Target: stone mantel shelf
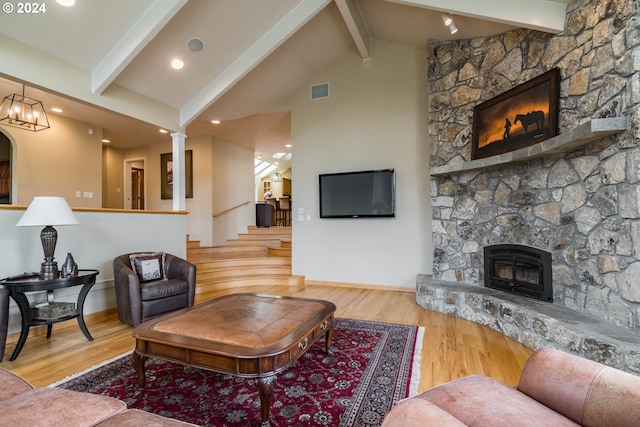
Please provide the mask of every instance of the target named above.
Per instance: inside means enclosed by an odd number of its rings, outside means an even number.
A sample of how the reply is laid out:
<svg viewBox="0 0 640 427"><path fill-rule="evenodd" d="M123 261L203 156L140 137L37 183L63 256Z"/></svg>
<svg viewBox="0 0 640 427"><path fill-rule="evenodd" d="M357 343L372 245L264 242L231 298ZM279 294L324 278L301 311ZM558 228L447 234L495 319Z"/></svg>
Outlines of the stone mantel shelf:
<svg viewBox="0 0 640 427"><path fill-rule="evenodd" d="M628 129L628 119L624 117L617 117L613 118L606 118L594 119L564 133L531 146L494 156L461 163L455 163L431 167L431 176L440 176L492 168L512 163L519 162L572 151L594 140L622 132Z"/></svg>

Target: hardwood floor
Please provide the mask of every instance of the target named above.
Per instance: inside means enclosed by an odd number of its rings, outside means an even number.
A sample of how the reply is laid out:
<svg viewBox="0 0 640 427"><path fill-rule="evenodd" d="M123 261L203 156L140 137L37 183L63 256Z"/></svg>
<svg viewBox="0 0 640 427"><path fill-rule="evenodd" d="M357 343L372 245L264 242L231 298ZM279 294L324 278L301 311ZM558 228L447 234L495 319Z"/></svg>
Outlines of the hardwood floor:
<svg viewBox="0 0 640 427"><path fill-rule="evenodd" d="M311 284L304 286L259 286L229 289L197 295L196 303L221 295L236 292L251 292L324 299L334 302L337 307L336 317L340 317L424 326L425 330L422 352L420 391L453 379L473 374L487 375L510 385L517 384L521 370L531 351L518 343L486 327L464 320L426 310L416 305L414 292ZM17 339L16 334L9 337L4 360L0 366L16 373L38 387L45 386L133 349L134 341L131 335L131 328L119 323L114 310L86 316L88 327L94 338L94 342L88 342L81 333L76 322L72 321L54 325L52 337L46 340L45 327L33 328L25 346L16 361L8 361Z"/></svg>

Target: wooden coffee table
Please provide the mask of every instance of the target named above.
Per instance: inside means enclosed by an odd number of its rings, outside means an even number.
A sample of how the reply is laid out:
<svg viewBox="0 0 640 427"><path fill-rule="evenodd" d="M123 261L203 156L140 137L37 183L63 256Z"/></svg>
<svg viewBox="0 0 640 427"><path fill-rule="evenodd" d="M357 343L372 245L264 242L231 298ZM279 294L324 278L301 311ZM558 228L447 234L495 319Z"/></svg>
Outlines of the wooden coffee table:
<svg viewBox="0 0 640 427"><path fill-rule="evenodd" d="M152 357L240 377L257 379L261 403L262 426L269 426L270 404L273 384L277 374L290 366L312 345L323 336L326 338L325 351L330 354L334 322L335 305L329 301L244 293L228 295L142 323L131 332L136 340L136 347L132 355L138 379L138 386L144 390L145 374L144 365L147 358Z"/></svg>

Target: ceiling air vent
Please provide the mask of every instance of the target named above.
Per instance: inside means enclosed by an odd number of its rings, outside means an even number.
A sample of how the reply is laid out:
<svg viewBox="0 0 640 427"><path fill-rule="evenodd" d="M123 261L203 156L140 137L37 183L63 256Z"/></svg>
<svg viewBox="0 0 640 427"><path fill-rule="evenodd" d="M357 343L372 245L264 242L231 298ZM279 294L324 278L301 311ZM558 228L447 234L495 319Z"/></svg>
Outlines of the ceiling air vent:
<svg viewBox="0 0 640 427"><path fill-rule="evenodd" d="M315 100L329 97L329 83L327 82L325 83L317 84L311 86L310 91L311 100Z"/></svg>

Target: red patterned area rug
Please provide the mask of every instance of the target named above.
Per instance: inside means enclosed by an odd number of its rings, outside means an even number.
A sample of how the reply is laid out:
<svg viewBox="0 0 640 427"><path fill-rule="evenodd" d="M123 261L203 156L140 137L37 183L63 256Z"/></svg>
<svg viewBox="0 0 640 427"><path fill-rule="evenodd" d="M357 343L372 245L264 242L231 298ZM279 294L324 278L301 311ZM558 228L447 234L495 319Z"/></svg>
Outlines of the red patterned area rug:
<svg viewBox="0 0 640 427"><path fill-rule="evenodd" d="M386 413L401 399L416 393L419 380L419 363L423 329L413 326L346 319L336 319L332 345L333 356L324 353L324 339L320 340L288 369L278 375L273 390L270 421L272 426L379 426ZM146 363L147 385L145 393L140 393L136 385L136 377L129 354L96 368L54 385L63 388L106 395L122 399L131 407L204 426L249 426L260 425L260 400L255 380L238 378L150 358Z"/></svg>

